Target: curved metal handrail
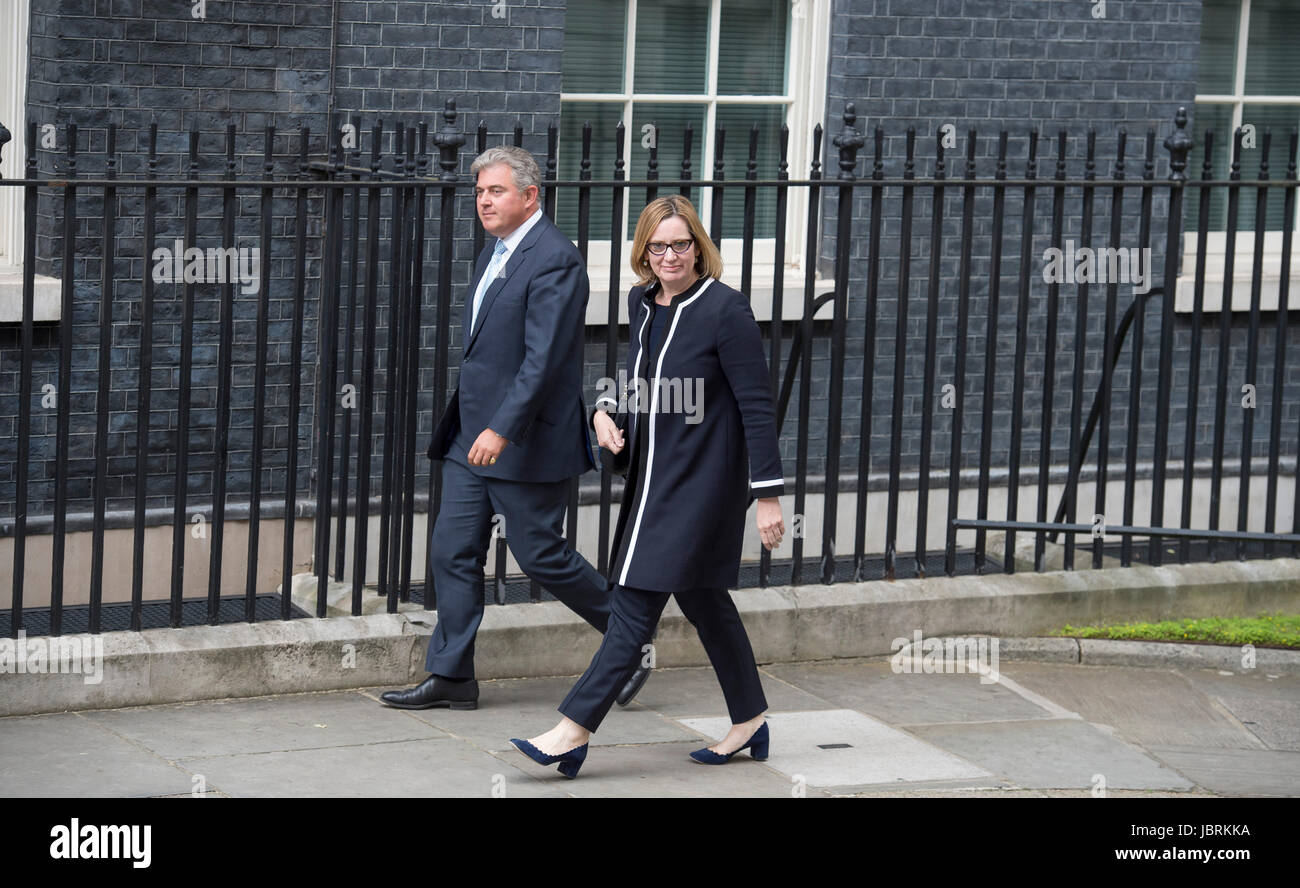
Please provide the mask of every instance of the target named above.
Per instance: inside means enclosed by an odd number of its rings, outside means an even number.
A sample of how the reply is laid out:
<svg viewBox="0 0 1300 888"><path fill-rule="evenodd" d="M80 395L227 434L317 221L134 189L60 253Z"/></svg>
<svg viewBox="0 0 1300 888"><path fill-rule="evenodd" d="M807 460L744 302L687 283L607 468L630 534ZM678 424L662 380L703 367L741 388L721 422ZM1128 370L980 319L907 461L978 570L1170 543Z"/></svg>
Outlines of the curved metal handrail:
<svg viewBox="0 0 1300 888"><path fill-rule="evenodd" d="M786 373L782 384L777 406L777 430L778 435L782 432L785 417L793 387L795 375L799 366L802 350L803 336L794 336L792 349L787 359ZM831 291L814 298L812 316L805 321L811 323L822 306L833 299L835 294Z"/></svg>
<svg viewBox="0 0 1300 888"><path fill-rule="evenodd" d="M1091 410L1084 428L1077 456L1077 462L1072 462L1053 523L1059 524L1063 523L1067 505L1067 492L1076 489L1081 469L1090 445L1091 437L1100 418L1102 389L1100 384L1095 393ZM1154 288L1131 303L1121 319L1116 331L1116 337L1111 363L1109 379L1114 380L1114 371L1119 362L1125 338L1135 318L1139 305L1154 296L1164 297L1164 287ZM1059 533L1054 531L1046 538L1055 544Z"/></svg>

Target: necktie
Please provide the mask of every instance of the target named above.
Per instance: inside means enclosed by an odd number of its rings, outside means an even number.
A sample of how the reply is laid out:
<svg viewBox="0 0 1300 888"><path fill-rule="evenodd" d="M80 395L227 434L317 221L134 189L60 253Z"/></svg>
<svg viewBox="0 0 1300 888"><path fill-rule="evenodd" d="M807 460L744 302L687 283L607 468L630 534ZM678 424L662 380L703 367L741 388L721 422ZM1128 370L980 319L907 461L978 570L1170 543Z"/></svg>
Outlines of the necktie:
<svg viewBox="0 0 1300 888"><path fill-rule="evenodd" d="M470 330L471 334L475 328L477 316L482 299L491 283L495 278L504 259L506 248L503 240L498 239L493 255L474 296Z"/></svg>

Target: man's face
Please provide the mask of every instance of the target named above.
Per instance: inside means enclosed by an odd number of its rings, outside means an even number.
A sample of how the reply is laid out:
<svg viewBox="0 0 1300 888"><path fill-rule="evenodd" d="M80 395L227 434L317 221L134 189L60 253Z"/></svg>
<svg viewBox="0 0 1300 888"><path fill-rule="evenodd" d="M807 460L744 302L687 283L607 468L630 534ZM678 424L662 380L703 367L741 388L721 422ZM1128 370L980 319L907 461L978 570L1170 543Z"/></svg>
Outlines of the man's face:
<svg viewBox="0 0 1300 888"><path fill-rule="evenodd" d="M505 164L494 164L478 171L476 188L476 202L478 215L486 232L498 237L506 237L531 216L537 208L538 190L536 186L530 186L522 192L516 187L510 167Z"/></svg>

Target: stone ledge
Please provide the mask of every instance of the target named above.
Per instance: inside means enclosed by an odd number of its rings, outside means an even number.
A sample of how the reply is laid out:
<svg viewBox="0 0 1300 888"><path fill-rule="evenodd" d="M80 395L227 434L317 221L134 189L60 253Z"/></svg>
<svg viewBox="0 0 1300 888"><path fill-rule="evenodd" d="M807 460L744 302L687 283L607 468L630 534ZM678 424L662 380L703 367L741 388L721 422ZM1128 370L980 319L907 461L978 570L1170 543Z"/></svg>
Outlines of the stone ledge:
<svg viewBox="0 0 1300 888"><path fill-rule="evenodd" d="M1070 637L1000 637L970 635L927 637L923 640L942 643L927 653L925 644L918 648L914 641L905 644L895 656L922 662L927 655L950 659L963 654L969 658L975 651L974 644L982 639L997 638L997 661L1023 661L1064 663L1095 666L1124 666L1148 668L1201 668L1240 673L1260 672L1276 675L1300 675L1300 650L1265 648L1253 649L1254 666L1245 666L1242 646L1135 640L1094 639Z"/></svg>
<svg viewBox="0 0 1300 888"><path fill-rule="evenodd" d="M884 656L895 652L892 642L919 629L925 636L988 635L1009 638L1043 635L1065 624L1209 616L1245 616L1300 607L1300 559L1282 559L1091 571L878 581L827 586L775 587L733 593L759 663ZM416 609L405 613L107 633L100 636L65 636L83 642L98 638L103 647L103 682L88 685L81 674L0 674L0 714L5 716L414 683L424 677L423 659L436 615ZM487 607L476 642L478 677L486 679L581 674L597 648L601 637L559 602ZM654 644L658 666L698 666L709 664L692 628L670 600ZM1088 641L1081 661L1102 663L1109 643ZM1257 668L1270 668L1275 652L1260 650Z"/></svg>
<svg viewBox="0 0 1300 888"><path fill-rule="evenodd" d="M1255 664L1252 670L1242 666L1243 652L1240 646L1204 644L1190 644L1133 640L1079 639L1080 663L1086 665L1121 665L1172 668L1209 668L1242 673L1252 671L1273 674L1300 675L1300 651L1260 648L1254 650Z"/></svg>
<svg viewBox="0 0 1300 888"><path fill-rule="evenodd" d="M61 318L61 302L62 284L58 279L36 273L34 277L33 299L34 323L58 322ZM0 323L21 323L23 304L23 283L21 267L5 266L0 269Z"/></svg>

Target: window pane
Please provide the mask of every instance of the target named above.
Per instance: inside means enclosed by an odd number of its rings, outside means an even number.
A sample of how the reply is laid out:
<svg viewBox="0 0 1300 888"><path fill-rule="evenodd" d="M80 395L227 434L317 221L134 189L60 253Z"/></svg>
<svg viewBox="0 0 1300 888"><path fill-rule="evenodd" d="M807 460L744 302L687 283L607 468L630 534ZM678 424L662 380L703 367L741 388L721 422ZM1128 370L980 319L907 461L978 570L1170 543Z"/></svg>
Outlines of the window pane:
<svg viewBox="0 0 1300 888"><path fill-rule="evenodd" d="M705 106L701 104L635 103L633 107L633 134L629 168L631 172L629 179L647 179L649 151L641 146L643 126L648 123L657 124L657 154L659 179L682 179L681 163L683 158L684 132L688 122L692 124L693 130L690 159L690 179L708 178L708 174L702 170L702 150L705 122ZM629 238L634 231L637 219L646 202L646 192L642 189L633 189L628 198L629 220ZM688 197L699 211L700 188L691 188ZM658 195L680 191L679 187L659 188Z"/></svg>
<svg viewBox="0 0 1300 888"><path fill-rule="evenodd" d="M1202 7L1202 19L1197 92L1203 94L1231 94L1234 88L1236 46L1240 14L1240 0L1204 0Z"/></svg>
<svg viewBox="0 0 1300 888"><path fill-rule="evenodd" d="M726 131L723 155L725 181L743 180L747 170L749 151L749 134L752 126L757 122L759 129L757 160L757 177L761 179L776 179L780 154L780 128L784 120L785 106L751 105L728 106L720 105L716 113L717 125ZM723 191L723 237L742 237L744 233L744 188L728 186ZM755 237L774 237L776 204L774 188L769 187L756 188L755 219ZM736 281L739 282L739 269L736 269Z"/></svg>
<svg viewBox="0 0 1300 888"><path fill-rule="evenodd" d="M1300 43L1300 8L1294 0L1251 0L1245 83L1245 93L1259 95L1300 95L1300 70L1296 63L1296 50Z"/></svg>
<svg viewBox="0 0 1300 888"><path fill-rule="evenodd" d="M721 8L717 93L729 95L784 95L786 88L786 69L789 2L785 0L723 0Z"/></svg>
<svg viewBox="0 0 1300 888"><path fill-rule="evenodd" d="M709 0L657 0L638 4L636 35L634 88L638 93L703 93L707 91L707 69L709 46Z"/></svg>
<svg viewBox="0 0 1300 888"><path fill-rule="evenodd" d="M1243 127L1254 126L1255 148L1242 148L1241 178L1256 179L1263 154L1264 136L1265 130L1271 130L1271 145L1268 158L1270 179L1284 178L1286 174L1290 132L1300 124L1300 106L1247 105L1243 109ZM1283 201L1284 189L1270 188L1266 194L1267 205L1265 231L1274 231L1283 229ZM1255 216L1257 189L1249 188L1242 191L1239 229L1243 231L1255 231Z"/></svg>
<svg viewBox="0 0 1300 888"><path fill-rule="evenodd" d="M626 0L567 0L563 56L562 90L566 92L622 92L625 56Z"/></svg>
<svg viewBox="0 0 1300 888"><path fill-rule="evenodd" d="M1195 144L1189 155L1186 171L1189 180L1200 180L1203 175L1205 132L1212 129L1214 136L1212 174L1214 179L1227 179L1232 143L1231 123L1233 106L1229 104L1199 104L1195 105L1193 121L1189 125ZM1214 188L1210 196L1209 231L1224 231L1226 227L1226 194L1224 188ZM1198 188L1188 188L1185 202L1184 228L1188 231L1196 231L1198 226L1200 199L1206 190Z"/></svg>
<svg viewBox="0 0 1300 888"><path fill-rule="evenodd" d="M591 179L605 180L612 179L616 154L616 126L621 119L623 104L618 102L564 102L561 107L558 153L558 176L560 180L578 180L581 169L583 125L588 121L592 124ZM611 188L590 188L589 240L604 240L609 238L611 227ZM579 231L579 190L575 187L561 187L557 189L556 223L576 243Z"/></svg>

